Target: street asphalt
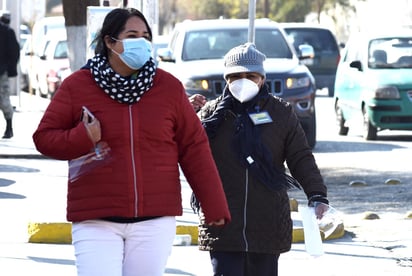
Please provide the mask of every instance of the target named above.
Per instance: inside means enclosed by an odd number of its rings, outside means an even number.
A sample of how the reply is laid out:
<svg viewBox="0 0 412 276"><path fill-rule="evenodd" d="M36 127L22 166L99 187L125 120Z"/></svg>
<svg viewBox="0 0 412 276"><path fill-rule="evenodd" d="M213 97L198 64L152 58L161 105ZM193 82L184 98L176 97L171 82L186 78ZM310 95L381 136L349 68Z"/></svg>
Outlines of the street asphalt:
<svg viewBox="0 0 412 276"><path fill-rule="evenodd" d="M34 223L45 225L57 223L64 226L71 225L65 221L66 163L58 160L48 169L54 173L41 173L37 176L30 177L12 169L17 160L34 159L44 159L45 157L38 153L33 144L31 137L49 101L23 92L18 96L12 96L12 102L16 108L14 119L14 138L0 140L0 275L76 275L73 247L70 243L57 241L49 242L41 239L56 234L52 231L34 242L30 241L31 235L28 231L28 226ZM359 215L343 216L344 230L334 238L323 242L324 255L315 258L306 253L304 243L300 240L295 241L290 252L281 255L279 262L280 275L316 275L337 276L380 275L401 276L412 275L412 220L394 215L383 216L382 220L365 221ZM208 253L199 251L196 245L187 245L186 241L189 234L193 242L193 232L197 227L197 218L189 207L190 188L186 185L182 188L184 215L177 218L178 232L164 275L212 275ZM296 235L300 233L299 219L294 219ZM0 121L0 131L4 131L5 123ZM37 209L37 214L33 214Z"/></svg>

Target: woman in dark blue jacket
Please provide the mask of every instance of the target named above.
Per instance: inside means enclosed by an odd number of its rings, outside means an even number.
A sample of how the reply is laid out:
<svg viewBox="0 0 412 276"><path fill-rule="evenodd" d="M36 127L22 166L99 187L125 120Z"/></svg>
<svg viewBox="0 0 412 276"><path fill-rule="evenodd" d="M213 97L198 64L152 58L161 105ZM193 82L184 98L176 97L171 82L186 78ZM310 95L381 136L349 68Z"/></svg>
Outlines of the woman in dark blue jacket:
<svg viewBox="0 0 412 276"><path fill-rule="evenodd" d="M210 251L214 275L237 276L272 276L277 275L277 266L279 254L290 250L292 239L292 224L287 190L293 186L302 187L310 203L321 202L326 204L315 204L317 214L320 218L327 208L327 191L302 127L290 104L283 100L270 94L265 83L265 72L263 67L264 55L256 49L253 44L248 43L231 49L225 57L225 70L224 75L227 85L221 97L207 103L201 110L200 115L204 126L207 132L214 159L218 168L230 209L232 220L228 225L222 228L207 225L201 213L202 224L199 229L200 249ZM285 161L293 178L285 173ZM191 99L194 107L196 108L195 100Z"/></svg>

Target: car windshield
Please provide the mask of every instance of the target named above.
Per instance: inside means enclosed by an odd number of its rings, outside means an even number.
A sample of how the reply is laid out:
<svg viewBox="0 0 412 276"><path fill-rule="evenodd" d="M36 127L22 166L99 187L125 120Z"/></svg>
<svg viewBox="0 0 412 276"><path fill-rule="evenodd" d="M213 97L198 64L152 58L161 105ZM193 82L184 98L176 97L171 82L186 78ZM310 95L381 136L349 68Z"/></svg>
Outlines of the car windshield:
<svg viewBox="0 0 412 276"><path fill-rule="evenodd" d="M315 53L328 52L335 53L339 51L338 47L332 34L332 33L327 30L320 29L302 28L285 28L285 32L286 31L291 42L297 51L299 51L299 46L303 44L309 45L313 47Z"/></svg>
<svg viewBox="0 0 412 276"><path fill-rule="evenodd" d="M205 59L222 59L227 52L232 48L248 41L248 29L222 29L218 30L193 31L186 34L182 55L182 59L186 61ZM257 48L266 55L267 58L292 58L292 53L286 41L278 29L258 29L255 33L255 43Z"/></svg>
<svg viewBox="0 0 412 276"><path fill-rule="evenodd" d="M368 64L369 68L412 68L412 37L407 38L403 37L392 37L390 38L383 38L371 40L369 44L368 55Z"/></svg>
<svg viewBox="0 0 412 276"><path fill-rule="evenodd" d="M61 59L68 58L68 50L67 41L65 40L63 41L59 41L56 46L56 48L54 54L54 58L57 59Z"/></svg>

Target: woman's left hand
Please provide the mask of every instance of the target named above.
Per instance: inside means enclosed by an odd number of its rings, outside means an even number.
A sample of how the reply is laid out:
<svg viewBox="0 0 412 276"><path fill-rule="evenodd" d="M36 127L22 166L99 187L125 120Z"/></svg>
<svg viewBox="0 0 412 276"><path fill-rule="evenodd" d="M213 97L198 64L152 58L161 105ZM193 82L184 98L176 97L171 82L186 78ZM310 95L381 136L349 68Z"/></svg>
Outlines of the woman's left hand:
<svg viewBox="0 0 412 276"><path fill-rule="evenodd" d="M323 215L328 211L329 207L330 206L324 203L316 202L315 201L314 207L315 205L315 213L318 220L322 219Z"/></svg>

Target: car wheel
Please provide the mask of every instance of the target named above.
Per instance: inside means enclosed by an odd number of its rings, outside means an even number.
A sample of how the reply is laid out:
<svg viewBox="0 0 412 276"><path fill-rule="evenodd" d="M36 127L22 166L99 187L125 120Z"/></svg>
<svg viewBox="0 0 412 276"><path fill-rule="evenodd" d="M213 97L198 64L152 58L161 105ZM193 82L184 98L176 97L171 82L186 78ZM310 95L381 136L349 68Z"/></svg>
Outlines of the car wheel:
<svg viewBox="0 0 412 276"><path fill-rule="evenodd" d="M350 128L345 126L345 121L342 110L339 105L338 102L336 102L335 107L336 121L337 119L338 133L339 135L346 136L348 133L349 129Z"/></svg>
<svg viewBox="0 0 412 276"><path fill-rule="evenodd" d="M48 98L48 94L49 96L47 85L41 84L39 86L39 90L41 97L46 98Z"/></svg>
<svg viewBox="0 0 412 276"><path fill-rule="evenodd" d="M50 90L47 96L48 99L52 99L54 97L55 93L56 92L52 92Z"/></svg>
<svg viewBox="0 0 412 276"><path fill-rule="evenodd" d="M313 115L310 119L309 119L305 129L306 138L309 145L312 149L315 147L316 143L316 117L314 112Z"/></svg>
<svg viewBox="0 0 412 276"><path fill-rule="evenodd" d="M20 77L20 90L27 92L29 92L29 87L28 76L25 74L21 74Z"/></svg>
<svg viewBox="0 0 412 276"><path fill-rule="evenodd" d="M334 95L334 85L332 85L328 87L328 95L329 97L333 97Z"/></svg>
<svg viewBox="0 0 412 276"><path fill-rule="evenodd" d="M366 111L367 110L363 110L363 136L365 140L376 140L377 136L377 128L370 123L369 117Z"/></svg>
<svg viewBox="0 0 412 276"><path fill-rule="evenodd" d="M48 92L47 83L44 81L37 78L37 82L36 93L37 94L44 98L47 98Z"/></svg>

